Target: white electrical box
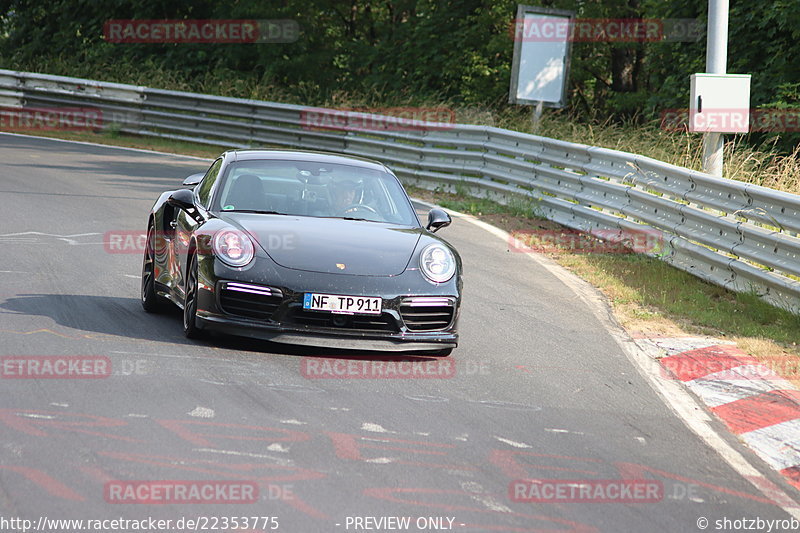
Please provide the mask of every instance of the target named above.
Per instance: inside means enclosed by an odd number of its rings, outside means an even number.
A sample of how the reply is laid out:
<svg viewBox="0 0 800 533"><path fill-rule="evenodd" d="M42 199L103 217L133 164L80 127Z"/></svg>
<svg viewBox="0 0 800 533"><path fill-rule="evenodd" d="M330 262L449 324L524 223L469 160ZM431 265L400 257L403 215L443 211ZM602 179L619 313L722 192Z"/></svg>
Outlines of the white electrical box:
<svg viewBox="0 0 800 533"><path fill-rule="evenodd" d="M689 110L689 132L736 133L747 133L749 129L750 107L750 75L697 73L691 75L691 92Z"/></svg>

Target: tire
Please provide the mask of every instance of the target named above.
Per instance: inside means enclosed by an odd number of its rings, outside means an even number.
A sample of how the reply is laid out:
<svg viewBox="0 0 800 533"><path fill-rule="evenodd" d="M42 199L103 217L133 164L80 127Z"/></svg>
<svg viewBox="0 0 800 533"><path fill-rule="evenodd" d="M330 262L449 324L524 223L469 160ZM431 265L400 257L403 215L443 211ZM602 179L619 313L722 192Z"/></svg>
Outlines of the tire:
<svg viewBox="0 0 800 533"><path fill-rule="evenodd" d="M159 313L165 311L167 307L167 301L155 292L155 279L154 275L155 255L155 232L153 226L149 224L147 235L147 239L144 253L142 271L140 297L143 309L149 313Z"/></svg>
<svg viewBox="0 0 800 533"><path fill-rule="evenodd" d="M186 338L193 339L198 339L203 337L203 331L197 327L196 322L198 287L198 265L197 254L192 254L185 279L183 315L183 331Z"/></svg>

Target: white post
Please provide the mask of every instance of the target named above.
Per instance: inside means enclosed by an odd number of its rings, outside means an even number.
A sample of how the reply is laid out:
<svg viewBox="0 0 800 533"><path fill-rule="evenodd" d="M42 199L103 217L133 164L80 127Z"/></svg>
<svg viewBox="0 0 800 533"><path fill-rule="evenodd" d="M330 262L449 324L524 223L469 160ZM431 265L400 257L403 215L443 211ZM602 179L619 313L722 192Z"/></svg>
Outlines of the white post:
<svg viewBox="0 0 800 533"><path fill-rule="evenodd" d="M708 24L706 72L714 74L726 74L728 33L729 5L729 0L709 0L708 15ZM706 173L721 177L723 173L723 158L724 136L719 133L705 133L703 141L703 168Z"/></svg>
<svg viewBox="0 0 800 533"><path fill-rule="evenodd" d="M537 134L539 127L541 118L543 111L543 101L537 101L536 105L533 108L531 118L531 134Z"/></svg>

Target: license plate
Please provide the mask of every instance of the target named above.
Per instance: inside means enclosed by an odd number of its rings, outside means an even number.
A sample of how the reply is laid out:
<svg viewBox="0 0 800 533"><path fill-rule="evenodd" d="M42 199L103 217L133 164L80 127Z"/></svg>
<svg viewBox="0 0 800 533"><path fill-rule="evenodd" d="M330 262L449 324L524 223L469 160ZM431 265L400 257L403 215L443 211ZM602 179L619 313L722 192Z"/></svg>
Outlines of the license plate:
<svg viewBox="0 0 800 533"><path fill-rule="evenodd" d="M303 303L303 309L309 310L326 311L334 313L349 314L381 314L382 299L378 297L351 296L311 293L305 293Z"/></svg>

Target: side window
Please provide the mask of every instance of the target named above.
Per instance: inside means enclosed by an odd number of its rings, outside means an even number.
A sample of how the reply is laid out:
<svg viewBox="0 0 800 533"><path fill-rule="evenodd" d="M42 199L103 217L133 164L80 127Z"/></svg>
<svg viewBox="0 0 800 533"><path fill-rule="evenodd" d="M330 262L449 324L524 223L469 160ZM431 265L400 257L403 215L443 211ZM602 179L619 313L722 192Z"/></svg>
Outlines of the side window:
<svg viewBox="0 0 800 533"><path fill-rule="evenodd" d="M209 207L211 191L219 175L219 173L222 163L222 159L217 159L211 166L199 185L197 190L198 198L201 204L202 205L207 208Z"/></svg>

